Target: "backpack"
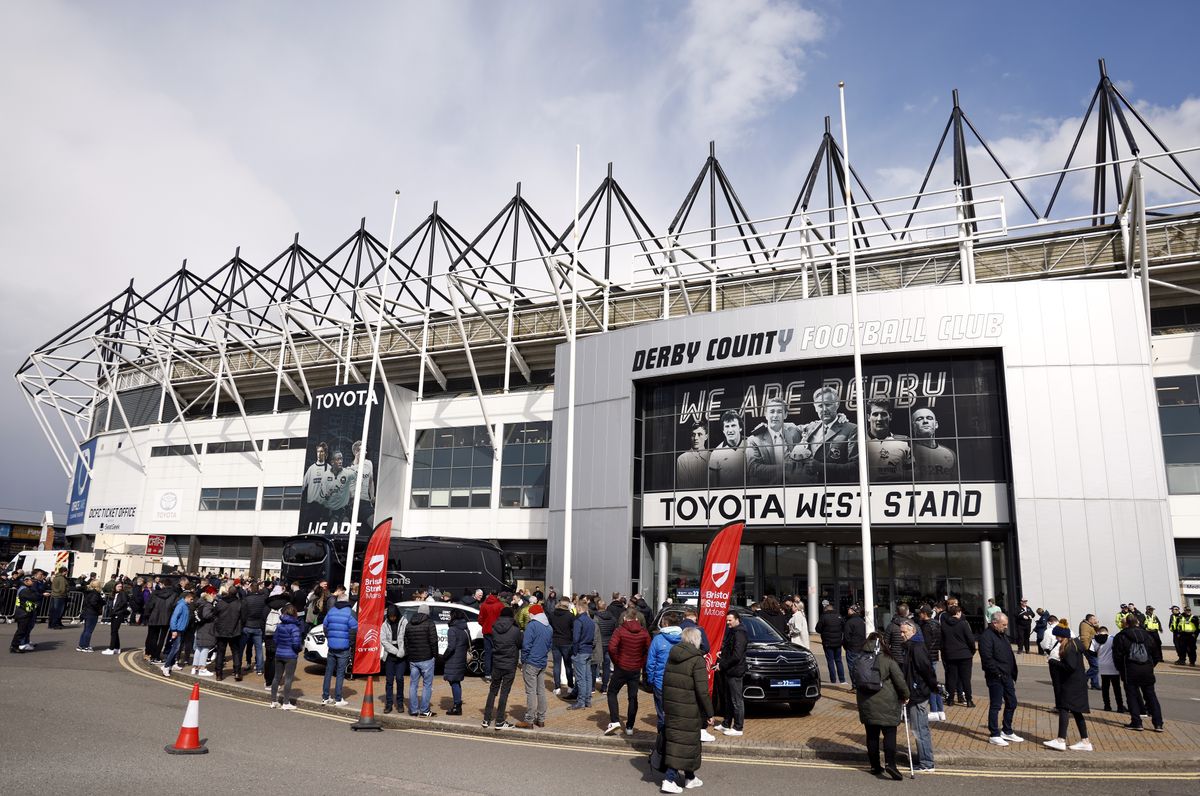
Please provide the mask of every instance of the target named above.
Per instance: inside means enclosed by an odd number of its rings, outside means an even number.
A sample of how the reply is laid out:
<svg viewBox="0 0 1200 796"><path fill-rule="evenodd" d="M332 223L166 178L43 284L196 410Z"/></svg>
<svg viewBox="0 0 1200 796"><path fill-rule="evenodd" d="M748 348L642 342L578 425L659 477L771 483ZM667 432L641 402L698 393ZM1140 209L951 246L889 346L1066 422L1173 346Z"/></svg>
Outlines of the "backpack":
<svg viewBox="0 0 1200 796"><path fill-rule="evenodd" d="M265 623L264 630L264 634L268 636L273 636L275 633L280 620L281 613L280 609L272 609L268 614Z"/></svg>
<svg viewBox="0 0 1200 796"><path fill-rule="evenodd" d="M1150 656L1146 647L1141 641L1133 641L1130 646L1128 658L1131 663L1144 665L1150 663Z"/></svg>
<svg viewBox="0 0 1200 796"><path fill-rule="evenodd" d="M878 653L863 652L856 660L852 672L857 690L866 693L876 693L882 689L882 677L877 665Z"/></svg>

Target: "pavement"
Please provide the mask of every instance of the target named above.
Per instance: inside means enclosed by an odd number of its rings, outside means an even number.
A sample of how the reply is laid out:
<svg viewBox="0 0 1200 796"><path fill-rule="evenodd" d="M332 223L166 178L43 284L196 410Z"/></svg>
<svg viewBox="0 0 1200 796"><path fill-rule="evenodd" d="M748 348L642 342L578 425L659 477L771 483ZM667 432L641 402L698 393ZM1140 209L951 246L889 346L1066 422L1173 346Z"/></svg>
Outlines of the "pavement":
<svg viewBox="0 0 1200 796"><path fill-rule="evenodd" d="M1058 714L1052 709L1047 662L1036 655L1020 655L1018 690L1020 702L1013 729L1027 741L1004 748L988 745L986 690L977 671L975 707L947 707L948 721L931 723L936 765L1004 771L1014 766L1033 770L1091 769L1125 756L1135 757L1143 769L1200 771L1200 700L1185 703L1190 720L1179 719L1167 706L1181 703L1176 691L1195 694L1200 688L1200 671L1159 666L1159 692L1164 694L1165 733L1127 731L1128 715L1094 709L1086 718L1095 753L1057 752L1041 744L1057 735ZM843 686L824 685L818 705L808 717L793 716L785 706L749 705L744 736L729 738L716 731L717 740L705 745L705 754L768 760L812 760L859 763L864 759L862 726L859 722L854 693ZM602 735L609 720L606 695L594 693L591 710L567 711L568 702L555 697L548 673L549 708L544 729L509 731L512 735L536 741L648 752L656 735L652 694L640 691L634 736ZM375 716L386 727L435 730L494 738L497 731L480 727L488 686L478 677L463 682L464 716L446 716L452 701L447 683L438 676L433 683L433 718L417 718L398 713L384 715L381 677L375 683ZM298 705L310 711L356 719L359 713L366 681L361 678L344 682L343 695L351 704L344 709L320 704L324 668L301 661L292 693ZM184 672L170 678L187 684L200 679L203 688L270 703L270 695L261 676L251 674L239 683L227 674L225 681L192 677ZM509 696L508 720L515 723L525 717L526 699L519 675ZM123 653L123 664L162 677L161 671L145 662L139 651ZM626 693L617 700L622 718L626 713ZM1048 702L1025 701L1024 693L1034 700L1041 693ZM1068 744L1077 740L1073 721ZM813 651L824 661L818 642Z"/></svg>

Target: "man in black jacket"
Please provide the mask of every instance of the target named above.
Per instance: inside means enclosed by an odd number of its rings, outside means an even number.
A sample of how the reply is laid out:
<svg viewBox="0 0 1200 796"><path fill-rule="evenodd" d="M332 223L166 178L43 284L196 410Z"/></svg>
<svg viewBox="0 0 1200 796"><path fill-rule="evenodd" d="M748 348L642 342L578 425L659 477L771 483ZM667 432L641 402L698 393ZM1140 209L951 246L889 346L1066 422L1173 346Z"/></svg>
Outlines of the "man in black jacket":
<svg viewBox="0 0 1200 796"><path fill-rule="evenodd" d="M247 593L242 597L241 604L242 632L242 645L248 665L251 661L251 651L253 651L253 662L255 673L261 675L264 667L264 631L267 613L266 599L259 584L256 582L251 584Z"/></svg>
<svg viewBox="0 0 1200 796"><path fill-rule="evenodd" d="M514 680L522 643L522 631L515 625L512 607L505 606L493 624L492 677L489 688L482 726L487 729L492 724L494 701L499 694L499 703L494 726L496 730L511 729L514 725L506 721L507 699Z"/></svg>
<svg viewBox="0 0 1200 796"><path fill-rule="evenodd" d="M1164 722L1161 707L1155 691L1155 666L1162 661L1161 642L1158 634L1145 631L1136 615L1131 614L1126 616L1125 627L1112 641L1113 662L1126 685L1126 695L1131 716L1130 724L1125 725L1127 729L1142 731L1142 712L1149 709L1155 732L1162 732Z"/></svg>
<svg viewBox="0 0 1200 796"><path fill-rule="evenodd" d="M561 670L565 668L566 685L568 697L575 689L575 678L573 668L573 627L576 615L571 611L571 604L569 600L564 600L554 607L548 618L552 629L553 679L556 694L561 692Z"/></svg>
<svg viewBox="0 0 1200 796"><path fill-rule="evenodd" d="M938 691L938 682L929 657L922 634L912 622L901 625L905 655L905 662L902 666L910 692L909 700L906 707L909 723L917 740L919 752L919 764L915 769L921 771L934 771L934 762L932 740L928 722L930 696Z"/></svg>
<svg viewBox="0 0 1200 796"><path fill-rule="evenodd" d="M595 619L599 636L596 640L596 644L603 648L603 658L601 670L601 683L600 694L606 694L612 670L610 657L606 645L621 622L621 618L626 606L619 592L613 592L611 601L605 611L598 612Z"/></svg>
<svg viewBox="0 0 1200 796"><path fill-rule="evenodd" d="M1020 608L1016 616L1018 651L1026 654L1030 654L1030 639L1035 618L1035 613L1028 604L1028 599L1022 598L1020 602Z"/></svg>
<svg viewBox="0 0 1200 796"><path fill-rule="evenodd" d="M897 608L896 614L892 618L885 632L889 645L892 650L895 661L903 668L906 656L903 632L903 626L914 624L911 616L910 607L902 602Z"/></svg>
<svg viewBox="0 0 1200 796"><path fill-rule="evenodd" d="M1015 734L1012 724L1017 705L1015 686L1018 674L1017 665L1012 647L1007 637L1008 617L1002 612L996 612L989 626L980 636L978 644L981 663L989 693L989 720L990 744L1002 746L1025 741L1022 737ZM998 722L1002 703L1004 711L1002 727Z"/></svg>
<svg viewBox="0 0 1200 796"><path fill-rule="evenodd" d="M820 635L829 673L829 684L839 683L844 685L846 681L841 654L845 627L844 620L839 616L831 605L826 605L817 623L815 630Z"/></svg>
<svg viewBox="0 0 1200 796"><path fill-rule="evenodd" d="M726 690L725 711L726 719L715 727L729 736L739 736L743 735L744 719L743 681L746 670L746 652L748 640L745 629L741 625L737 612L729 611L726 616L727 627L717 662L717 666Z"/></svg>
<svg viewBox="0 0 1200 796"><path fill-rule="evenodd" d="M937 666L942 646L942 625L932 619L932 608L927 605L923 605L918 609L917 618L917 625L924 640L924 645L929 658L933 674L937 677ZM945 721L943 698L939 689L935 689L930 695L929 714L929 721Z"/></svg>
<svg viewBox="0 0 1200 796"><path fill-rule="evenodd" d="M861 654L868 634L866 622L861 615L861 608L857 605L851 605L848 610L848 616L845 622L843 636L843 646L845 650L846 662L852 691L857 687L855 668L856 661Z"/></svg>
<svg viewBox="0 0 1200 796"><path fill-rule="evenodd" d="M169 622L177 601L182 593L182 587L186 588L186 579L182 579L178 586L165 586L152 592L146 609L148 614L148 628L146 641L145 654L152 664L160 666L164 643L167 639Z"/></svg>

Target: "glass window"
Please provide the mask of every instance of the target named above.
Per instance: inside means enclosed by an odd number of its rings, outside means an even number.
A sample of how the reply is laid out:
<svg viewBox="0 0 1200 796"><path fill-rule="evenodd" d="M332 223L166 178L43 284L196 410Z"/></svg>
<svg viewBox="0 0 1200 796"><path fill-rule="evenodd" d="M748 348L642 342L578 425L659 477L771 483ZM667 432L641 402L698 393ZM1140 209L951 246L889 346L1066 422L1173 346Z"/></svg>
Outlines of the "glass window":
<svg viewBox="0 0 1200 796"><path fill-rule="evenodd" d="M261 443L257 443L253 440L237 440L235 441L211 442L207 444L207 453L212 454L253 452L256 448L261 450Z"/></svg>
<svg viewBox="0 0 1200 796"><path fill-rule="evenodd" d="M1169 406L1160 406L1158 410L1162 434L1200 434L1200 406L1194 405L1173 405Z"/></svg>
<svg viewBox="0 0 1200 796"><path fill-rule="evenodd" d="M301 502L302 487L290 486L282 487L263 487L262 510L299 510Z"/></svg>
<svg viewBox="0 0 1200 796"><path fill-rule="evenodd" d="M254 511L257 507L257 487L231 487L229 488L206 488L201 490L199 509L203 511ZM296 494L298 500L300 488L296 487Z"/></svg>
<svg viewBox="0 0 1200 796"><path fill-rule="evenodd" d="M1197 381L1194 375L1187 376L1156 378L1155 383L1159 406L1192 405L1200 403L1200 394L1197 389Z"/></svg>
<svg viewBox="0 0 1200 796"><path fill-rule="evenodd" d="M283 450L291 450L295 449L304 450L307 446L307 437L287 437L283 438L273 438L268 441L268 451Z"/></svg>
<svg viewBox="0 0 1200 796"><path fill-rule="evenodd" d="M1169 435L1163 437L1163 445L1165 460L1168 465L1177 464L1200 464L1200 435Z"/></svg>
<svg viewBox="0 0 1200 796"><path fill-rule="evenodd" d="M1200 494L1200 465L1190 464L1174 465L1168 464L1166 468L1169 494Z"/></svg>
<svg viewBox="0 0 1200 796"><path fill-rule="evenodd" d="M491 505L491 484L494 459L490 436L485 425L451 428L423 429L417 431L413 461L413 476L410 504L411 508L485 508Z"/></svg>
<svg viewBox="0 0 1200 796"><path fill-rule="evenodd" d="M165 446L153 446L150 453L151 457L182 456L190 455L193 449L188 445L167 445ZM201 446L196 450L200 451L204 448Z"/></svg>
<svg viewBox="0 0 1200 796"><path fill-rule="evenodd" d="M505 438L502 458L500 506L516 508L545 508L547 504L549 472L548 466L552 424L548 421L512 423L505 427ZM485 474L490 479L491 471L489 466Z"/></svg>

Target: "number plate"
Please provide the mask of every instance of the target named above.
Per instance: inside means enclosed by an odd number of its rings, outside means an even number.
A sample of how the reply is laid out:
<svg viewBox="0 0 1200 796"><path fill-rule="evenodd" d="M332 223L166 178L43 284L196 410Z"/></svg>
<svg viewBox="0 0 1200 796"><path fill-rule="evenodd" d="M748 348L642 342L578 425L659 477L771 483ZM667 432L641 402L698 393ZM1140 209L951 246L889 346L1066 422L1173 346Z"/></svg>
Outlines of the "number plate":
<svg viewBox="0 0 1200 796"><path fill-rule="evenodd" d="M801 680L795 679L788 679L784 680L771 680L769 684L773 687L801 687L803 684Z"/></svg>

